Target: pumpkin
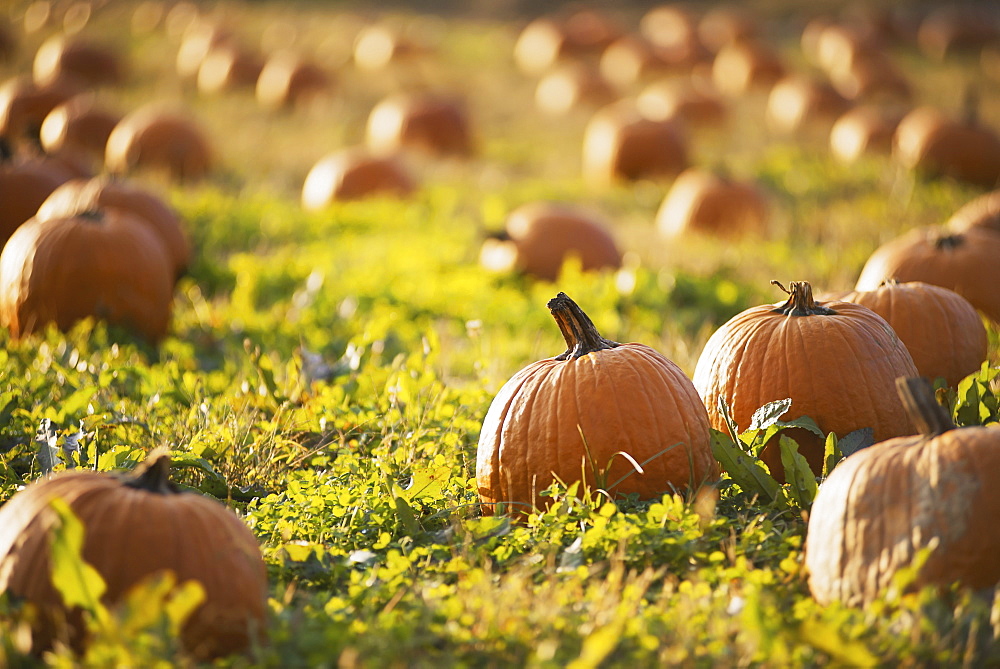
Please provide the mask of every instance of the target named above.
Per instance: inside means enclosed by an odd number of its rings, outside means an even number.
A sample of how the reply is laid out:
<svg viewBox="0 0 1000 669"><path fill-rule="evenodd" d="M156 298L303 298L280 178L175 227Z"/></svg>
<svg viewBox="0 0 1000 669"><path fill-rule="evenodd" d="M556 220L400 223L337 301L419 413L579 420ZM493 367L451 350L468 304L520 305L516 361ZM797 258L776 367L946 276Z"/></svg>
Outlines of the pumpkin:
<svg viewBox="0 0 1000 669"><path fill-rule="evenodd" d="M37 606L41 613L34 630L33 644L37 652L53 641L51 620L65 619L71 625L70 638L79 650L86 644L80 614L67 609L51 580L50 535L57 517L49 502L60 497L80 520L84 530L82 558L99 573L107 585L101 601L110 608L123 601L133 587L158 574L171 571L178 585L193 580L203 587L205 598L182 626L181 639L184 648L192 657L203 660L247 650L254 641L263 640L266 620L267 577L258 542L247 526L223 504L194 492L181 492L169 479L170 458L166 449L155 451L132 473L121 475L82 469L66 470L30 484L0 508L0 589Z"/></svg>
<svg viewBox="0 0 1000 669"><path fill-rule="evenodd" d="M692 76L688 79L664 79L651 83L642 90L636 100L637 107L642 115L657 120L676 118L682 120L685 126L693 129L708 128L718 128L724 125L729 116L729 105L716 89L709 79Z"/></svg>
<svg viewBox="0 0 1000 669"><path fill-rule="evenodd" d="M488 269L501 272L518 271L542 280L556 281L567 258L574 257L578 259L584 271L615 269L621 266L621 254L610 231L610 225L601 217L580 208L553 202L533 202L521 206L509 213L504 233L485 239L480 254L480 264Z"/></svg>
<svg viewBox="0 0 1000 669"><path fill-rule="evenodd" d="M893 155L905 168L944 175L986 187L996 187L1000 180L1000 137L995 130L977 121L972 111L973 103L967 102L965 120L953 119L940 110L927 106L922 106L910 111L900 122L894 135Z"/></svg>
<svg viewBox="0 0 1000 669"><path fill-rule="evenodd" d="M258 104L271 111L307 106L320 100L332 93L334 80L331 74L318 64L292 51L280 50L268 57L257 79L255 94Z"/></svg>
<svg viewBox="0 0 1000 669"><path fill-rule="evenodd" d="M710 53L700 39L698 33L698 16L688 9L677 4L662 4L651 8L641 17L639 27L641 35L653 46L659 58L669 65L680 68L689 67L708 60Z"/></svg>
<svg viewBox="0 0 1000 669"><path fill-rule="evenodd" d="M762 191L754 183L736 180L724 174L701 168L691 167L680 174L672 184L658 210L655 220L658 231L667 238L674 238L686 232L695 232L726 237L735 237L746 234L764 235L767 231L769 215L769 203Z"/></svg>
<svg viewBox="0 0 1000 669"><path fill-rule="evenodd" d="M771 129L780 133L790 134L818 128L827 129L837 117L849 108L850 103L834 89L830 83L820 79L798 74L791 74L783 77L772 88L768 96L766 111L766 119Z"/></svg>
<svg viewBox="0 0 1000 669"><path fill-rule="evenodd" d="M875 153L890 154L892 147L893 137L902 115L874 105L859 105L847 111L836 120L830 130L830 148L833 155L843 163L853 163L865 155Z"/></svg>
<svg viewBox="0 0 1000 669"><path fill-rule="evenodd" d="M585 129L583 143L582 169L585 180L595 185L603 186L619 181L672 178L688 166L688 140L681 123L675 119L656 120L643 116L635 104L629 101L624 101L601 108L592 116Z"/></svg>
<svg viewBox="0 0 1000 669"><path fill-rule="evenodd" d="M20 225L36 214L38 208L57 187L71 178L71 174L57 165L37 159L19 160L10 154L10 150L4 141L0 139L0 203L0 248Z"/></svg>
<svg viewBox="0 0 1000 669"><path fill-rule="evenodd" d="M241 88L253 89L263 68L263 58L254 50L235 44L224 44L211 49L201 61L197 74L196 83L199 92L203 94L214 94Z"/></svg>
<svg viewBox="0 0 1000 669"><path fill-rule="evenodd" d="M417 188L414 178L398 158L391 156L374 156L361 147L331 153L320 159L310 170L303 185L302 204L306 210L319 210L328 206L331 202L355 199L377 194L404 196L411 194Z"/></svg>
<svg viewBox="0 0 1000 669"><path fill-rule="evenodd" d="M556 67L540 79L535 90L535 104L544 113L554 116L560 116L586 105L602 105L611 102L616 96L615 91L596 68L580 63L567 63Z"/></svg>
<svg viewBox="0 0 1000 669"><path fill-rule="evenodd" d="M478 442L476 479L485 514L495 513L500 504L521 514L548 504L539 494L558 479L569 485L579 480L592 488L603 486L607 493L618 497L635 493L641 499L654 499L668 491L695 488L717 477L718 467L711 453L708 418L690 381L677 365L643 343L616 343L602 337L584 311L564 293L560 293L547 304L567 344L565 353L529 364L505 383L494 399L485 417ZM641 474L618 453L625 452L643 468Z"/></svg>
<svg viewBox="0 0 1000 669"><path fill-rule="evenodd" d="M724 401L739 429L748 429L754 412L767 403L789 398L793 401L785 420L809 415L824 433L834 432L840 437L862 428L872 428L876 441L912 433L913 428L892 387L897 376L917 374L912 358L889 324L880 316L862 305L841 301L815 302L809 282L791 282L786 302L753 307L734 316L711 335L697 361L693 381L706 406L712 426L721 431L729 430L719 401ZM792 428L784 433L798 441L800 451L817 475L821 474L825 440L803 428ZM784 480L778 443L767 443L760 456L776 479Z"/></svg>
<svg viewBox="0 0 1000 669"><path fill-rule="evenodd" d="M920 281L950 289L962 296L975 307L995 322L1000 323L1000 291L995 287L1000 286L1000 235L978 226L961 232L953 232L941 227L923 227L910 230L878 247L867 260L855 286L855 290L873 290L888 278L899 282Z"/></svg>
<svg viewBox="0 0 1000 669"><path fill-rule="evenodd" d="M533 76L543 73L561 61L588 54L595 54L621 35L621 29L605 15L595 10L581 9L567 16L544 16L534 19L523 28L516 39L513 53L515 64L525 74Z"/></svg>
<svg viewBox="0 0 1000 669"><path fill-rule="evenodd" d="M882 101L889 103L905 103L911 99L913 92L910 82L889 55L881 51L859 53L849 60L838 64L829 71L830 80L835 90L848 100L869 102Z"/></svg>
<svg viewBox="0 0 1000 669"><path fill-rule="evenodd" d="M170 257L174 275L178 277L186 271L191 259L191 247L180 215L160 197L138 184L122 179L111 179L107 177L97 177L90 179L76 179L65 182L55 189L38 208L36 216L42 219L75 216L90 212L108 209L119 209L127 211L149 225L163 243Z"/></svg>
<svg viewBox="0 0 1000 669"><path fill-rule="evenodd" d="M45 116L39 131L41 144L46 152L52 153L67 149L71 149L97 157L103 162L108 137L121 119L120 115L101 106L92 95L80 94L57 106Z"/></svg>
<svg viewBox="0 0 1000 669"><path fill-rule="evenodd" d="M958 209L946 222L946 226L955 231L959 232L976 227L980 227L1000 233L1000 190L995 190L979 196L970 201Z"/></svg>
<svg viewBox="0 0 1000 669"><path fill-rule="evenodd" d="M35 217L18 227L0 253L0 323L16 338L44 329L50 323L65 331L84 318L94 317L131 330L155 344L166 335L170 320L174 275L170 257L162 241L150 225L129 212L121 209L105 209L72 216L43 219Z"/></svg>
<svg viewBox="0 0 1000 669"><path fill-rule="evenodd" d="M14 77L6 81L0 88L0 135L12 142L27 138L33 141L37 138L39 130L45 117L57 106L66 101L79 92L77 85L64 81L60 81L41 87L28 77Z"/></svg>
<svg viewBox="0 0 1000 669"><path fill-rule="evenodd" d="M766 91L786 73L786 66L777 51L759 40L745 39L728 44L720 49L712 62L712 78L715 85L722 94L732 97L738 97L754 91Z"/></svg>
<svg viewBox="0 0 1000 669"><path fill-rule="evenodd" d="M360 70L375 71L383 69L394 63L401 63L409 61L428 52L427 47L411 38L409 34L384 25L371 25L364 28L360 31L355 39L353 54L353 61Z"/></svg>
<svg viewBox="0 0 1000 669"><path fill-rule="evenodd" d="M205 176L212 167L213 160L212 149L206 133L200 125L184 111L171 109L153 104L139 108L126 115L114 128L108 138L105 156L105 165L111 173L122 174L140 170L157 170L177 181L197 180Z"/></svg>
<svg viewBox="0 0 1000 669"><path fill-rule="evenodd" d="M445 96L424 93L420 94L394 94L384 99L373 108L368 118L366 129L366 142L373 151L381 153L393 153L400 150L412 149L434 156L467 156L473 152L470 122L464 104Z"/></svg>
<svg viewBox="0 0 1000 669"><path fill-rule="evenodd" d="M79 38L69 38L63 35L53 35L39 47L33 62L33 79L41 86L50 85L59 80L68 80L86 88L122 83L125 77L125 68L119 55L108 47Z"/></svg>
<svg viewBox="0 0 1000 669"><path fill-rule="evenodd" d="M702 44L712 53L716 53L724 47L737 41L756 37L759 32L759 27L755 18L748 10L732 5L719 5L711 8L699 19L697 27L698 36Z"/></svg>
<svg viewBox="0 0 1000 669"><path fill-rule="evenodd" d="M926 15L920 23L916 34L918 47L927 57L940 61L955 54L963 52L973 52L1000 39L1000 25L995 7L955 4L946 4L935 8Z"/></svg>
<svg viewBox="0 0 1000 669"><path fill-rule="evenodd" d="M823 605L837 600L852 606L864 605L884 595L901 569L911 566L918 553L929 549L929 556L916 572L911 588L930 586L947 587L957 582L970 589L992 588L1000 579L1000 536L993 525L1000 512L996 478L1000 468L1000 430L996 426L955 428L947 411L936 402L933 391L925 379L900 379L899 392L919 429L918 435L890 439L858 451L841 462L821 485L810 512L805 545L805 562L811 594Z"/></svg>
<svg viewBox="0 0 1000 669"><path fill-rule="evenodd" d="M17 53L19 46L19 39L11 22L6 18L0 18L0 62L8 62L12 61Z"/></svg>
<svg viewBox="0 0 1000 669"><path fill-rule="evenodd" d="M883 317L895 331L910 353L919 374L934 379L941 377L953 388L966 376L978 370L987 356L988 339L986 329L976 309L963 297L951 290L918 281L901 283L889 279L873 290L851 292L838 299L863 305Z"/></svg>
<svg viewBox="0 0 1000 669"><path fill-rule="evenodd" d="M655 48L640 36L630 34L617 39L606 47L602 53L599 62L600 71L604 79L621 89L626 90L643 82L656 75L666 73L669 64L660 58Z"/></svg>
<svg viewBox="0 0 1000 669"><path fill-rule="evenodd" d="M176 70L181 79L192 80L196 78L203 62L211 51L234 42L234 37L229 30L206 18L195 18L184 28L175 63Z"/></svg>

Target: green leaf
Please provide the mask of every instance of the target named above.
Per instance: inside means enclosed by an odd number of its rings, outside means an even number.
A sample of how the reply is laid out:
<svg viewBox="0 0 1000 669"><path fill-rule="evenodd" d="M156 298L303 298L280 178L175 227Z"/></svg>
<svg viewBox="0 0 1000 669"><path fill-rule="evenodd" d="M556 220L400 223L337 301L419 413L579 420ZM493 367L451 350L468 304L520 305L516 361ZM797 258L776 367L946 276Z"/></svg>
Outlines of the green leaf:
<svg viewBox="0 0 1000 669"><path fill-rule="evenodd" d="M107 586L100 573L83 559L84 528L81 522L66 502L59 497L49 501L49 506L56 515L58 521L53 525L51 547L52 581L67 607L77 606L98 616L104 610L100 600Z"/></svg>
<svg viewBox="0 0 1000 669"><path fill-rule="evenodd" d="M726 434L713 429L711 446L713 454L733 481L737 483L747 493L759 495L765 502L772 502L779 499L781 486L768 472L765 465L757 458L749 454L737 446Z"/></svg>
<svg viewBox="0 0 1000 669"><path fill-rule="evenodd" d="M825 479L838 463L842 460L844 456L839 446L839 442L836 434L832 432L827 435L825 443L823 471L822 474Z"/></svg>
<svg viewBox="0 0 1000 669"><path fill-rule="evenodd" d="M732 418L730 410L723 397L720 395L718 399L718 407L726 425L733 442L735 443L739 441L739 429L734 419Z"/></svg>
<svg viewBox="0 0 1000 669"><path fill-rule="evenodd" d="M787 489L792 498L800 508L806 509L810 508L818 489L818 484L806 458L798 452L798 443L786 436L782 435L779 441L781 459L787 483Z"/></svg>
<svg viewBox="0 0 1000 669"><path fill-rule="evenodd" d="M860 428L849 433L837 442L843 457L847 457L860 450L874 444L874 433L872 428Z"/></svg>
<svg viewBox="0 0 1000 669"><path fill-rule="evenodd" d="M781 416L785 414L790 408L792 404L792 398L788 398L781 400L772 401L757 409L752 416L750 425L748 429L753 430L758 430L765 429L773 425L777 424Z"/></svg>

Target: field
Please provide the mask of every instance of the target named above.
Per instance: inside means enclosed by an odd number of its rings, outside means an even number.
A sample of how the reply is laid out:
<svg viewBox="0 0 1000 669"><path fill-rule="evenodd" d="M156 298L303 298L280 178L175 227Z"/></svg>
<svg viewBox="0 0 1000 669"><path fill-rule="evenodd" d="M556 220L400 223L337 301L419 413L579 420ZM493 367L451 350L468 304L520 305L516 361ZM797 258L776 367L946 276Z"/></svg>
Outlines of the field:
<svg viewBox="0 0 1000 669"><path fill-rule="evenodd" d="M596 106L584 104L559 117L542 114L533 101L538 77L522 73L513 59L515 40L529 18L515 2L420 9L317 1L298 4L246 0L196 5L199 12L262 53L293 44L332 75L331 94L292 109L265 110L248 87L207 95L177 72L180 12L140 30L133 1L95 2L81 34L114 47L127 67L123 83L98 89L97 100L121 115L149 101L167 102L190 112L208 137L215 162L205 178L183 182L143 170L128 175L164 197L180 214L194 254L176 285L169 334L157 345L91 318L62 333L54 328L18 339L0 330L0 503L42 475L47 444L78 443L77 464L101 470L133 467L157 446L171 449L175 482L218 499L241 516L259 541L268 573L267 642L214 663L231 667L332 667L995 666L1000 663L1000 603L989 593L895 588L865 608L817 604L810 595L802 563L809 504L792 487L772 501L722 475L716 500L669 493L656 500L614 499L601 491L554 485L552 506L520 522L481 513L475 477L478 438L489 404L504 382L529 363L560 354L566 346L545 304L561 290L583 307L606 338L651 345L691 376L708 337L731 317L752 306L785 300L772 282L810 281L817 294L849 291L873 250L911 228L942 224L961 206L991 188L904 166L887 153L871 153L848 165L830 156L828 118L792 134L774 131L766 119L767 93L757 89L727 101L730 117L722 127L690 129L690 162L759 183L771 207L767 234L724 239L694 232L666 240L653 223L671 179L655 178L596 186L582 178L582 137ZM364 143L368 112L389 93L422 89L445 90L466 102L474 143L471 156L405 156L419 186L410 197L374 196L307 211L300 203L303 181L316 161L337 149ZM0 597L0 666L194 666L176 640L185 603L151 587L124 610L91 615L91 643L83 660L59 642L39 658L28 653L28 618L12 599ZM570 201L605 216L624 258L617 271L587 272L571 257L556 282L482 268L479 247L515 207L534 200ZM960 115L964 92L975 85L981 122L1000 131L1000 79L977 50L934 59L902 37L886 48L913 87L912 100ZM987 365L957 388L940 393L961 424L996 423L1000 325L984 319L989 337ZM816 72L799 41L809 18L795 2L746 3L790 71ZM426 51L379 69L362 71L351 58L358 32L377 22L419 37ZM0 63L0 80L29 73L37 46L62 27L68 3L54 3L49 23L19 38L13 57ZM633 31L650 5L606 5L619 24ZM28 4L17 0L0 11L19 32ZM828 3L824 16L846 20L839 3ZM921 7L902 5L901 16L916 21ZM634 97L649 79L621 91Z"/></svg>

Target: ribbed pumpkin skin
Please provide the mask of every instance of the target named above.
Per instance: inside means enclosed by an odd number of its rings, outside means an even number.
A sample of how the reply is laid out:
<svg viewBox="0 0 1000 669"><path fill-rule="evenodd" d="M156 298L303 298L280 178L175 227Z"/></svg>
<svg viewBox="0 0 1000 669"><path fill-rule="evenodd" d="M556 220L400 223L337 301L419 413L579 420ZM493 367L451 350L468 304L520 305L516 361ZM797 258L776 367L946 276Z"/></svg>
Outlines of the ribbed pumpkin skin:
<svg viewBox="0 0 1000 669"><path fill-rule="evenodd" d="M736 315L711 335L697 362L693 381L707 408L712 428L728 431L718 400L723 397L740 431L748 428L754 411L769 402L791 398L793 403L783 419L811 416L825 433L834 432L840 437L859 428L873 428L875 441L914 433L913 427L894 391L894 380L900 376L914 376L917 372L911 356L890 326L880 316L863 306L849 302L831 301L816 304L833 310L836 314L795 316L774 311L783 304L755 306ZM817 436L797 428L792 435L817 476L821 471L825 443ZM761 456L774 475L781 480L780 450L768 444Z"/></svg>
<svg viewBox="0 0 1000 669"><path fill-rule="evenodd" d="M971 200L957 210L949 219L946 224L950 229L961 232L973 227L981 227L1000 233L1000 190L994 190Z"/></svg>
<svg viewBox="0 0 1000 669"><path fill-rule="evenodd" d="M557 478L568 484L583 480L593 488L597 483L591 471L608 468L604 482L609 486L634 469L622 456L611 457L622 450L642 464L645 474L634 473L610 492L623 495L637 492L642 499L655 498L674 488L681 490L715 478L719 469L711 453L709 423L703 406L691 382L675 364L645 344L629 343L564 360L548 359L530 364L508 380L495 397L486 416L479 439L476 478L485 513L493 512L493 503L507 502L515 512L544 507L547 499L537 496ZM594 467L589 464L583 438L589 449Z"/></svg>
<svg viewBox="0 0 1000 669"><path fill-rule="evenodd" d="M954 387L966 376L978 370L987 356L988 340L986 329L977 311L965 298L948 289L921 282L892 283L884 284L871 291L853 291L840 299L867 307L881 316L890 324L909 352L919 373L932 379L943 377L947 384Z"/></svg>
<svg viewBox="0 0 1000 669"><path fill-rule="evenodd" d="M54 498L63 498L85 527L82 555L106 580L107 589L101 601L109 606L121 601L128 590L149 576L165 570L173 571L178 583L196 579L205 589L205 601L189 618L182 631L184 647L196 657L207 658L247 649L253 635L262 631L266 615L267 582L266 571L255 536L237 516L220 503L193 493L161 494L127 487L120 478L88 470L71 470L38 482L13 496L0 510L0 592L8 592L46 609L64 610L62 599L52 584L49 556L50 529L57 516L47 505ZM51 630L41 630L35 644L44 645Z"/></svg>
<svg viewBox="0 0 1000 669"><path fill-rule="evenodd" d="M139 186L124 180L114 180L104 177L97 177L92 179L79 179L66 182L52 192L38 208L37 217L42 219L74 216L90 211L108 208L124 209L149 223L168 249L176 275L182 274L190 263L191 249L179 214L159 197Z"/></svg>
<svg viewBox="0 0 1000 669"><path fill-rule="evenodd" d="M92 316L130 328L154 343L167 333L171 315L173 284L173 271L168 253L161 240L145 222L122 210L106 210L97 220L81 216L46 219L33 218L17 229L0 254L0 322L17 338L54 323L64 332L79 320Z"/></svg>
<svg viewBox="0 0 1000 669"><path fill-rule="evenodd" d="M855 286L856 290L873 290L885 280L894 279L899 282L921 281L953 290L964 297L975 307L994 321L1000 323L1000 291L996 288L1000 283L1000 235L981 226L975 226L960 233L953 233L941 228L928 227L914 229L884 244L874 251L866 263Z"/></svg>
<svg viewBox="0 0 1000 669"><path fill-rule="evenodd" d="M883 592L899 569L908 566L917 552L937 537L941 542L920 571L916 585L947 584L957 580L973 588L991 587L1000 580L1000 535L996 531L996 520L1000 515L1000 497L996 494L1000 469L1000 427L971 427L952 430L936 437L913 436L893 439L857 452L840 463L822 485L811 509L806 541L805 562L813 595L822 605L838 599L851 606L867 603Z"/></svg>

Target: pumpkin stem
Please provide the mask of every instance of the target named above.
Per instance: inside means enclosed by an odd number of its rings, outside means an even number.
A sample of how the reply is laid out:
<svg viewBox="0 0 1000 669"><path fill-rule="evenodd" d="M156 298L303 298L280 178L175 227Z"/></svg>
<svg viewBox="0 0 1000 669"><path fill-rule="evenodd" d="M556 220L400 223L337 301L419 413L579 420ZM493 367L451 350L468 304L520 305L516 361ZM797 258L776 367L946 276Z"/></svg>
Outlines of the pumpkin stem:
<svg viewBox="0 0 1000 669"><path fill-rule="evenodd" d="M965 240L964 236L960 233L956 233L954 234L946 234L937 237L934 242L936 250L949 250L961 246Z"/></svg>
<svg viewBox="0 0 1000 669"><path fill-rule="evenodd" d="M567 350L554 358L559 360L577 359L592 352L619 347L620 343L606 339L600 335L592 321L580 307L564 293L560 292L548 302L547 306L559 327L567 346Z"/></svg>
<svg viewBox="0 0 1000 669"><path fill-rule="evenodd" d="M788 290L779 282L772 279L771 284L776 286L789 295L789 299L782 305L773 309L773 312L791 316L833 315L837 312L830 308L821 305L814 300L811 285L805 281L791 282Z"/></svg>
<svg viewBox="0 0 1000 669"><path fill-rule="evenodd" d="M922 435L930 437L942 434L956 427L948 412L936 399L933 388L928 380L923 377L898 377L895 382L897 391L907 413L914 425Z"/></svg>
<svg viewBox="0 0 1000 669"><path fill-rule="evenodd" d="M128 487L158 494L174 494L182 492L169 478L170 472L170 459L169 452L165 447L151 452L144 461L139 465L125 478L124 485Z"/></svg>

